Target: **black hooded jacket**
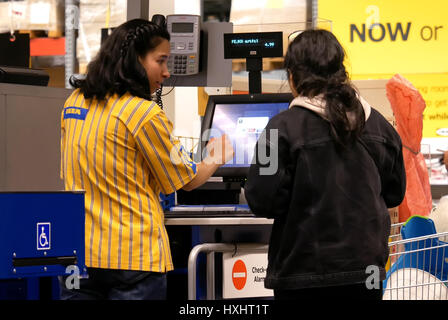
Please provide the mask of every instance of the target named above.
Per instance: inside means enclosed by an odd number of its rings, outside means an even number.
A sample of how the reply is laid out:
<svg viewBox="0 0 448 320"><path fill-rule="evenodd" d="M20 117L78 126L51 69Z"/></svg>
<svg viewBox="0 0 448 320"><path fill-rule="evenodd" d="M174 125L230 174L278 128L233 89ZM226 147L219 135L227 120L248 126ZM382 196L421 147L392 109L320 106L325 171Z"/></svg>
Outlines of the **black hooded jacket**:
<svg viewBox="0 0 448 320"><path fill-rule="evenodd" d="M385 267L388 257L388 238L390 231L390 217L387 208L397 207L404 198L406 183L401 140L397 132L379 112L372 108L361 136L356 143L344 149L339 149L330 132L330 124L318 114L310 110L295 106L273 117L265 128L266 140L259 139L255 151L254 162L251 166L245 188L245 195L251 209L255 215L274 219L269 248L267 276L265 280L265 287L273 289L291 289L350 284L364 282L368 276L365 269L371 265L379 267L381 281L385 278Z"/></svg>

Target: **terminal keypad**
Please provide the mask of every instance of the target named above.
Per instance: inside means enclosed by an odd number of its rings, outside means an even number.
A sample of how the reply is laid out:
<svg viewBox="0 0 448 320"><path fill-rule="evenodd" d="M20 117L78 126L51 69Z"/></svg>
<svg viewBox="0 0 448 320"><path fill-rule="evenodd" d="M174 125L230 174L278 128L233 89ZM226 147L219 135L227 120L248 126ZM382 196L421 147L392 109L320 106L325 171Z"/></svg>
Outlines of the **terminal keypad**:
<svg viewBox="0 0 448 320"><path fill-rule="evenodd" d="M185 54L186 55L179 54L178 55L174 55L170 56L168 63L168 68L171 74L174 75L185 75L197 73L195 64L196 60L196 56L195 55L191 55Z"/></svg>

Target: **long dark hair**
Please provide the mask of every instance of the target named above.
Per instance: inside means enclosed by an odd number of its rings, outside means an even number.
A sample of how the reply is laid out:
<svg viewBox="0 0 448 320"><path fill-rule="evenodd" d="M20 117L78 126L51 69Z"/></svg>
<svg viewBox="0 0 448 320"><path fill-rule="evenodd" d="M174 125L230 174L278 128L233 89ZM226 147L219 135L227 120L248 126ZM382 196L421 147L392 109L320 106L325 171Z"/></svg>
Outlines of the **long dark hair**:
<svg viewBox="0 0 448 320"><path fill-rule="evenodd" d="M151 98L149 82L145 71L138 58L142 58L161 43L163 39L170 40L170 36L166 28L162 27L143 19L133 19L122 24L116 28L103 44L95 58L88 64L86 77L84 79L70 78L70 84L74 87L80 89L86 99L95 98L99 100L103 100L107 94L117 94L122 95L128 91L133 95L150 100Z"/></svg>
<svg viewBox="0 0 448 320"><path fill-rule="evenodd" d="M357 97L355 89L351 85L343 63L345 55L344 49L332 33L325 30L306 30L299 34L290 44L287 51L284 64L288 74L288 78L292 75L293 84L298 94L310 98L321 95L326 102L326 115L330 123L332 135L338 144L344 146L360 135L365 123L365 114L362 105Z"/></svg>

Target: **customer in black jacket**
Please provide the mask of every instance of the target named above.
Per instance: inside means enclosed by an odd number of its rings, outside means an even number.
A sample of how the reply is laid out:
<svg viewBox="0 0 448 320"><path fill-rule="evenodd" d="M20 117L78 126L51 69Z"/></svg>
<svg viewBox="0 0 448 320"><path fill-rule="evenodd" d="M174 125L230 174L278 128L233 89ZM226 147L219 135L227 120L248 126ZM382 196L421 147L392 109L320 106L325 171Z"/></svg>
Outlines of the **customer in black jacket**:
<svg viewBox="0 0 448 320"><path fill-rule="evenodd" d="M274 289L275 299L326 298L338 298L381 299L381 293L380 284L385 277L385 267L388 257L388 239L391 223L387 208L398 206L404 197L406 184L400 137L391 125L357 93L350 83L344 65L344 50L332 33L324 30L307 30L298 35L289 46L285 59L285 64L294 98L289 109L272 118L256 146L254 159L245 188L245 194L251 209L256 215L275 219L269 246L267 275L264 286ZM268 155L271 159L277 152L279 157L269 163L264 155Z"/></svg>

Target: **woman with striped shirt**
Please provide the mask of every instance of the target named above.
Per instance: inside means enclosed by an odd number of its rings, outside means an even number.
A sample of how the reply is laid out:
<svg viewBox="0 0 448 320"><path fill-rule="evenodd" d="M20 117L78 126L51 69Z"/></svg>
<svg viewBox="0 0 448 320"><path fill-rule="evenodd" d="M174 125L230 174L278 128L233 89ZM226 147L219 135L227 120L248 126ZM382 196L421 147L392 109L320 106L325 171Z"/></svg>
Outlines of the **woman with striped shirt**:
<svg viewBox="0 0 448 320"><path fill-rule="evenodd" d="M75 89L66 102L61 117L61 177L64 181L66 190L85 190L85 259L88 270L88 279L81 279L80 288L69 290L61 279L61 299L166 299L166 272L173 269L168 236L164 224L164 215L159 199L159 193L169 194L181 188L191 190L201 185L215 172L218 167L233 157L233 149L226 135L209 143L210 154L202 163L194 163L179 142L172 135L172 125L161 108L152 99L152 95L170 75L167 68L167 61L170 53L169 34L165 28L143 19L135 19L118 26L104 43L95 59L89 65L85 79L72 78L71 82ZM223 152L213 152L219 148Z"/></svg>

